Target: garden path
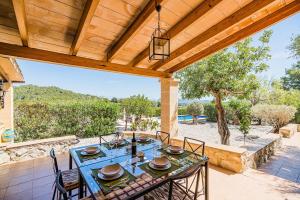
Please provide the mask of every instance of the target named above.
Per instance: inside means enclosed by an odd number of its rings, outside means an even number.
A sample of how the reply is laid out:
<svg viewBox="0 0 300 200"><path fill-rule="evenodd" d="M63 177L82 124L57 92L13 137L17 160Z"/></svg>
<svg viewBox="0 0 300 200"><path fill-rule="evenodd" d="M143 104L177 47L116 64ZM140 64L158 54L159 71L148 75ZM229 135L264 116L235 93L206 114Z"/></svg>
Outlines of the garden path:
<svg viewBox="0 0 300 200"><path fill-rule="evenodd" d="M300 132L294 134L291 138L283 138L282 141L282 149L276 153L276 155L271 158L267 163L262 166L259 170L266 173L288 180L293 182L300 183Z"/></svg>

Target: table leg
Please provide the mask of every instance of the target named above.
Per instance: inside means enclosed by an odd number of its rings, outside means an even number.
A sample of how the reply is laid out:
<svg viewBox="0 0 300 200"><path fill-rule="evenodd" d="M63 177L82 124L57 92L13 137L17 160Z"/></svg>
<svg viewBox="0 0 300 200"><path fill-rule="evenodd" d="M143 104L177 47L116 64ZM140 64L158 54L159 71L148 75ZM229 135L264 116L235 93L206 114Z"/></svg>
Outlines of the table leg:
<svg viewBox="0 0 300 200"><path fill-rule="evenodd" d="M72 157L70 152L69 155L69 169L72 169L72 161L73 163Z"/></svg>
<svg viewBox="0 0 300 200"><path fill-rule="evenodd" d="M209 200L209 171L208 160L205 164L205 200Z"/></svg>
<svg viewBox="0 0 300 200"><path fill-rule="evenodd" d="M83 198L83 179L80 173L79 174L79 198Z"/></svg>

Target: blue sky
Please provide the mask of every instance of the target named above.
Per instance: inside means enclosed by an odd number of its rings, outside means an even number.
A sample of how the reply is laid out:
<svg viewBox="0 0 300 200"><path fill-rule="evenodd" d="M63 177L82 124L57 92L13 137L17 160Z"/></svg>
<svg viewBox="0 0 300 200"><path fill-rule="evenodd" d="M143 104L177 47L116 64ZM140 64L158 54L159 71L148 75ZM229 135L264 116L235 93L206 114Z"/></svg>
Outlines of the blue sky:
<svg viewBox="0 0 300 200"><path fill-rule="evenodd" d="M112 97L122 98L137 94L143 94L152 99L160 99L160 86L159 79L142 77L120 74L76 68L44 63L35 62L17 59L17 61L24 75L26 84L32 84L42 86L57 86L61 88L70 90L81 93L107 97L111 98ZM300 34L300 14L297 14L269 28L273 30L273 35L270 42L272 59L269 62L270 68L258 76L268 79L278 78L284 75L285 69L291 67L295 60L291 58L289 52L286 48L289 43L292 36L296 34ZM260 33L257 33L254 37L254 42L259 37Z"/></svg>

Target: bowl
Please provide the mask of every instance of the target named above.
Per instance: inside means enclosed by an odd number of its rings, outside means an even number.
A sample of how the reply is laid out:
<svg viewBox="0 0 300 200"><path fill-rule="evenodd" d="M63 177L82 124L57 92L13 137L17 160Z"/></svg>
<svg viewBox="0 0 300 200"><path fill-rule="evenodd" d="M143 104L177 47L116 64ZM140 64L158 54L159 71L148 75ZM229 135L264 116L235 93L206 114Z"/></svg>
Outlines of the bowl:
<svg viewBox="0 0 300 200"><path fill-rule="evenodd" d="M88 154L93 154L97 152L98 151L98 147L90 146L92 147L86 147L83 151L87 153Z"/></svg>
<svg viewBox="0 0 300 200"><path fill-rule="evenodd" d="M137 139L142 142L146 142L150 139L146 136L141 136Z"/></svg>
<svg viewBox="0 0 300 200"><path fill-rule="evenodd" d="M114 165L110 165L103 167L100 171L100 173L104 175L106 177L113 177L117 175L121 170L121 166L118 164L112 164Z"/></svg>
<svg viewBox="0 0 300 200"><path fill-rule="evenodd" d="M167 166L170 162L167 157L163 156L161 157L157 157L155 158L151 161L154 166L158 168L163 168Z"/></svg>
<svg viewBox="0 0 300 200"><path fill-rule="evenodd" d="M182 147L178 146L175 146L171 145L170 147L169 145L169 150L172 152L177 153L181 151L182 151Z"/></svg>

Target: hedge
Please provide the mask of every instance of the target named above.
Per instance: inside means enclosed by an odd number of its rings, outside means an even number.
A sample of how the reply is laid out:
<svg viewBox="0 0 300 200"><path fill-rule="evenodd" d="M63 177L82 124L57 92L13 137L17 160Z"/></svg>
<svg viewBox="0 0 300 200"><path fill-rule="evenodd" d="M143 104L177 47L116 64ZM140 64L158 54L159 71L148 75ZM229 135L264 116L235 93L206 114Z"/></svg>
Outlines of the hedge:
<svg viewBox="0 0 300 200"><path fill-rule="evenodd" d="M16 140L19 141L24 141L34 139L39 139L69 135L75 135L79 137L90 137L113 132L115 129L116 122L120 111L118 104L101 101L85 101L83 102L52 103L21 103L15 106L15 130L17 135Z"/></svg>

